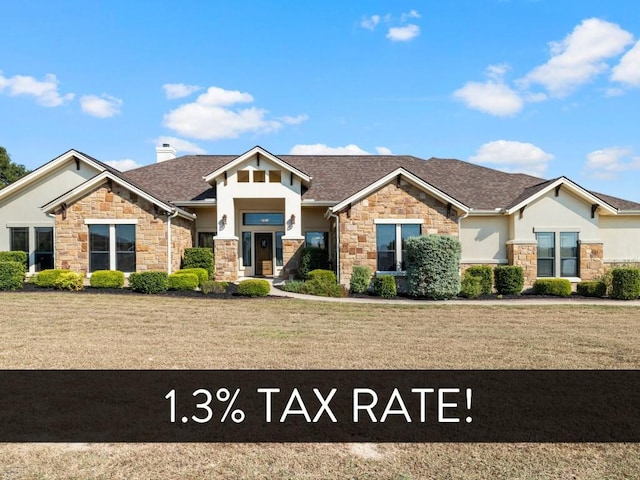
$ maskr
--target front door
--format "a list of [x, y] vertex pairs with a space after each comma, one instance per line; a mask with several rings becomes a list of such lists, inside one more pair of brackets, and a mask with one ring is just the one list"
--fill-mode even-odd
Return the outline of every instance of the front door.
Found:
[[256, 264], [255, 269], [255, 275], [268, 276], [273, 275], [273, 258], [272, 237], [272, 233], [254, 233], [255, 241], [255, 260]]

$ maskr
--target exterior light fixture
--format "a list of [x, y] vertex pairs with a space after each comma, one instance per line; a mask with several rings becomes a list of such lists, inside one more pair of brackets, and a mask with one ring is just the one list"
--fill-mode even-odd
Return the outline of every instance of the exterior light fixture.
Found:
[[293, 225], [295, 225], [295, 221], [296, 219], [295, 214], [291, 214], [290, 220], [290, 224]]
[[225, 214], [223, 214], [222, 219], [222, 224], [225, 225], [227, 224], [227, 215]]

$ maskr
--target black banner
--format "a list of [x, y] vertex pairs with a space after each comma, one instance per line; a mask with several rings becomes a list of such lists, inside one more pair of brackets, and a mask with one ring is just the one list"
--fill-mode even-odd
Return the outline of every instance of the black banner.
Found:
[[0, 442], [640, 442], [640, 370], [610, 370], [536, 371], [496, 370], [250, 370], [194, 371], [158, 370], [146, 371], [128, 370], [0, 371]]

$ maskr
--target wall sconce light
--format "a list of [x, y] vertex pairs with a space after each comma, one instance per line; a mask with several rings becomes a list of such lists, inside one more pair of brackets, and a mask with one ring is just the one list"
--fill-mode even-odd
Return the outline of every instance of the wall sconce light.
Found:
[[295, 225], [295, 219], [296, 221], [295, 214], [291, 214], [290, 220], [290, 224], [293, 225]]
[[223, 214], [222, 219], [222, 224], [225, 225], [227, 224], [227, 215], [225, 214]]

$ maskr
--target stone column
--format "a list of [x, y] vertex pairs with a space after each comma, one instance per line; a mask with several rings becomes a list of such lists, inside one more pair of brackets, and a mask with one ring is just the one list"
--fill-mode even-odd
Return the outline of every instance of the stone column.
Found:
[[214, 237], [215, 278], [218, 281], [234, 281], [238, 279], [238, 238], [220, 238]]
[[599, 241], [579, 241], [579, 258], [580, 264], [579, 275], [582, 280], [592, 280], [604, 274], [605, 269], [603, 259], [603, 242]]
[[524, 288], [531, 288], [537, 277], [537, 243], [535, 240], [529, 241], [521, 241], [514, 240], [506, 242], [507, 252], [507, 256], [509, 265], [520, 266], [524, 269]]
[[281, 275], [287, 281], [291, 275], [295, 275], [299, 266], [300, 251], [304, 244], [304, 238], [296, 238], [288, 239], [283, 237], [282, 241], [283, 247], [283, 267]]

